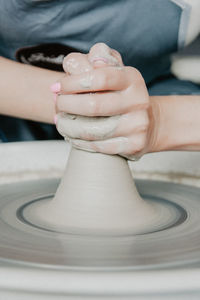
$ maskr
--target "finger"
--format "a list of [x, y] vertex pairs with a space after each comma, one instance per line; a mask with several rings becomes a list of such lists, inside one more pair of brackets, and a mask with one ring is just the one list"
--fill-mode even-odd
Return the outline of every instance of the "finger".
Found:
[[149, 118], [147, 110], [138, 110], [122, 115], [121, 116], [119, 120], [116, 128], [112, 135], [109, 137], [129, 136], [140, 133], [147, 133], [149, 126]]
[[63, 94], [73, 94], [78, 93], [102, 91], [117, 90], [121, 90], [127, 88], [130, 83], [132, 79], [127, 75], [130, 75], [127, 68], [119, 69], [115, 67], [102, 67], [104, 68], [93, 69], [95, 70], [78, 75], [64, 76], [60, 81], [59, 89], [58, 93]]
[[88, 56], [89, 61], [93, 64], [94, 67], [101, 67], [102, 65], [119, 66], [123, 66], [121, 56], [117, 51], [112, 49], [104, 43], [96, 43], [90, 50]]
[[124, 145], [127, 144], [127, 138], [125, 137], [116, 137], [118, 138], [109, 139], [101, 141], [88, 141], [77, 139], [71, 139], [73, 146], [79, 149], [94, 152], [98, 152], [106, 154], [118, 154], [122, 152], [124, 148]]
[[63, 67], [65, 72], [70, 75], [76, 75], [91, 71], [93, 68], [92, 64], [89, 62], [88, 57], [86, 54], [76, 53], [71, 53], [65, 57], [63, 63]]
[[132, 134], [141, 133], [147, 132], [149, 123], [148, 113], [144, 111], [139, 111], [133, 113], [120, 116], [118, 115], [110, 117], [100, 117], [94, 118], [74, 115], [63, 113], [58, 114], [57, 125], [57, 129], [61, 135], [65, 135], [69, 138], [77, 139], [81, 139], [91, 141], [105, 140], [105, 139], [123, 136], [131, 136]]
[[111, 48], [111, 55], [115, 57], [117, 59], [120, 66], [124, 66], [124, 64], [120, 53], [116, 50]]
[[128, 137], [118, 137], [105, 140], [101, 141], [89, 141], [74, 139], [71, 140], [72, 144], [77, 148], [88, 151], [104, 153], [105, 154], [115, 155], [117, 154], [126, 157], [131, 156], [140, 152], [144, 149], [146, 142], [146, 134], [133, 134], [132, 136]]
[[69, 114], [61, 113], [59, 115], [58, 113], [57, 125], [57, 129], [61, 135], [68, 136], [66, 137], [75, 139], [94, 140], [101, 140], [106, 139], [113, 135], [113, 132], [116, 130], [120, 116], [106, 117], [101, 117], [95, 118], [78, 116]]
[[[85, 116], [91, 117], [100, 116], [111, 116], [116, 115], [123, 111], [128, 110], [128, 104], [122, 101], [121, 93], [107, 92], [109, 93], [95, 93], [89, 94], [67, 95], [59, 95], [57, 102], [57, 107], [58, 111], [62, 111], [68, 113]], [[131, 98], [130, 101], [131, 103]]]
[[136, 99], [133, 100], [134, 90], [132, 94], [125, 90], [123, 93], [119, 92], [94, 93], [81, 94], [67, 95], [59, 95], [57, 99], [57, 110], [62, 111], [68, 113], [86, 116], [108, 116], [119, 115], [127, 113], [132, 109], [136, 110], [148, 108], [149, 103], [136, 94]]

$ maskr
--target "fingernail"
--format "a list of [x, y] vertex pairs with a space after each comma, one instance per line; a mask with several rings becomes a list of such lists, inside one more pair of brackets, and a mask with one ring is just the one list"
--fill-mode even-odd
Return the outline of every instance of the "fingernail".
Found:
[[54, 83], [53, 86], [52, 84], [50, 88], [53, 93], [57, 93], [60, 92], [61, 88], [61, 84], [58, 82]]
[[55, 104], [57, 100], [57, 94], [55, 93], [53, 93], [53, 97]]
[[56, 126], [57, 122], [58, 119], [56, 114], [54, 117], [54, 123]]
[[92, 64], [93, 63], [108, 64], [109, 63], [108, 59], [107, 59], [104, 57], [95, 57], [91, 59]]

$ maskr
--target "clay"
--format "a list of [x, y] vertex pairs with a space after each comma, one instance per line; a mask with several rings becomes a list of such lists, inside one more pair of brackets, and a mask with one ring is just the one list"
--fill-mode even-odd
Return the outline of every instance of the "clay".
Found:
[[89, 88], [91, 87], [93, 78], [94, 78], [92, 74], [88, 73], [86, 73], [85, 77], [80, 80], [80, 86], [84, 88]]
[[119, 61], [111, 54], [110, 49], [106, 44], [102, 43], [98, 43], [98, 54], [94, 55], [92, 55], [92, 61], [98, 60], [99, 58], [100, 57], [106, 59], [109, 63], [110, 64], [115, 66], [118, 67], [120, 66]]
[[150, 204], [143, 200], [138, 193], [126, 160], [118, 156], [114, 156], [97, 153], [92, 153], [72, 148], [67, 165], [65, 173], [59, 186], [54, 199], [46, 202], [35, 203], [28, 208], [26, 212], [26, 218], [35, 224], [38, 224], [44, 227], [62, 232], [81, 234], [108, 235], [135, 234], [148, 232], [153, 230], [162, 225], [170, 219], [171, 213], [169, 210], [161, 205]]
[[67, 74], [80, 75], [78, 74], [85, 73], [91, 71], [92, 71], [92, 65], [88, 64], [85, 60], [83, 54], [79, 53], [73, 53], [73, 56], [75, 55], [75, 57], [73, 57], [66, 56], [63, 62], [63, 67]]
[[94, 138], [100, 140], [109, 138], [115, 132], [117, 127], [119, 124], [119, 120], [120, 116], [118, 115], [113, 116], [109, 117], [90, 117], [78, 116], [70, 114], [64, 113], [63, 113], [58, 114], [57, 128], [60, 133], [63, 137], [72, 138], [83, 139], [87, 137], [90, 139]]
[[115, 146], [115, 152], [128, 159], [134, 161], [138, 160], [141, 154], [126, 155], [124, 154], [128, 146], [129, 142], [129, 137], [125, 136], [117, 136], [116, 133], [120, 126], [120, 123], [122, 122], [127, 118], [120, 115], [116, 115], [108, 117], [89, 117], [77, 115], [70, 114], [62, 112], [62, 113], [57, 114], [57, 129], [60, 133], [65, 139], [67, 141], [71, 142], [75, 148], [87, 151], [93, 152], [97, 152], [101, 151], [103, 153], [106, 148], [110, 147], [110, 149], [113, 148], [113, 143]]

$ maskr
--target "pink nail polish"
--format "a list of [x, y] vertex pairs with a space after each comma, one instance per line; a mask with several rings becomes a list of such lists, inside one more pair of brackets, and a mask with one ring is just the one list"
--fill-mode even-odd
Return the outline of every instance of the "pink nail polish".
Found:
[[55, 93], [53, 93], [53, 97], [55, 104], [57, 100], [57, 94]]
[[56, 114], [54, 117], [54, 123], [56, 126], [57, 122], [58, 119]]
[[92, 59], [92, 63], [101, 63], [108, 64], [108, 59], [107, 59], [103, 57], [95, 57]]
[[50, 88], [53, 93], [59, 93], [61, 89], [61, 84], [58, 82], [54, 83], [53, 86], [52, 84]]

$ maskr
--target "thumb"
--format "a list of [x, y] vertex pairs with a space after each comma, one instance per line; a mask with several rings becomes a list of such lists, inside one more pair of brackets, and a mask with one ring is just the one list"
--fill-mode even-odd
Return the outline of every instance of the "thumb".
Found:
[[122, 67], [123, 65], [122, 59], [120, 53], [117, 51], [111, 48], [105, 44], [103, 43], [97, 43], [91, 48], [88, 55], [88, 59], [93, 66], [94, 68], [105, 67], [105, 65], [111, 66], [115, 66]]

